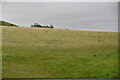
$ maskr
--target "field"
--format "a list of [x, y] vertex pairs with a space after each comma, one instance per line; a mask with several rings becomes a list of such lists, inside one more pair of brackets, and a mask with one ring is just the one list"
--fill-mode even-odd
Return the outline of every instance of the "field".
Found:
[[107, 32], [87, 31], [68, 30], [66, 29], [49, 29], [33, 28], [13, 27], [3, 27], [2, 29], [3, 34], [2, 35], [3, 46], [2, 50], [3, 54], [3, 70], [2, 75], [3, 73], [3, 78], [117, 78], [118, 76], [118, 33], [116, 32]]

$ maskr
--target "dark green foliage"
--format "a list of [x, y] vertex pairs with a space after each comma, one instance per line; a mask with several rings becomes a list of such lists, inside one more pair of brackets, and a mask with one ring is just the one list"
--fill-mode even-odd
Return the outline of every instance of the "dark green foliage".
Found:
[[0, 26], [14, 26], [19, 27], [17, 25], [4, 21], [0, 21]]
[[41, 25], [37, 23], [33, 23], [35, 24], [30, 26], [32, 27], [36, 27], [45, 28], [55, 28], [51, 25], [49, 26], [47, 25]]
[[53, 25], [50, 25], [51, 28], [54, 28]]

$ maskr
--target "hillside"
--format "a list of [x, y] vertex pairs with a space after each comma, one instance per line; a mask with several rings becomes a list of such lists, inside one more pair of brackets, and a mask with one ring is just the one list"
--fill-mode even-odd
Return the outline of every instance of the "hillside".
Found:
[[58, 29], [52, 29], [34, 28], [14, 27], [3, 27], [3, 39], [2, 37], [3, 45], [2, 51], [3, 53], [3, 78], [111, 78], [118, 77], [118, 47], [117, 49], [118, 43], [117, 44], [118, 39], [118, 33], [116, 32], [107, 32], [87, 31], [66, 30]]
[[19, 27], [17, 25], [4, 21], [0, 21], [0, 25], [5, 26], [10, 26]]

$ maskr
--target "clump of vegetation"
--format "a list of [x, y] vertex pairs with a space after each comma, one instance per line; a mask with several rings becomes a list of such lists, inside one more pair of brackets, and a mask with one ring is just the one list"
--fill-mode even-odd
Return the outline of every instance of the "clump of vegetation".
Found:
[[45, 28], [54, 28], [53, 25], [47, 26], [49, 25], [41, 25], [37, 23], [33, 23], [35, 24], [30, 26], [32, 27], [36, 27]]
[[2, 20], [1, 22], [0, 20], [0, 26], [13, 26], [18, 27], [18, 25], [7, 22]]

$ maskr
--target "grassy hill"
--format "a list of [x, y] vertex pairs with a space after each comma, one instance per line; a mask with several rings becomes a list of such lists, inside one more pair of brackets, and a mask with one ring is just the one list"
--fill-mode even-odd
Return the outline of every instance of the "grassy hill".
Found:
[[116, 32], [106, 32], [86, 31], [65, 30], [59, 29], [50, 29], [32, 28], [12, 27], [3, 27], [3, 39], [2, 37], [3, 43], [3, 78], [117, 78], [118, 76], [118, 47], [117, 49], [118, 43], [117, 44], [118, 39], [118, 33]]
[[0, 27], [1, 25], [4, 26], [10, 26], [19, 27], [17, 25], [4, 21], [0, 21]]

